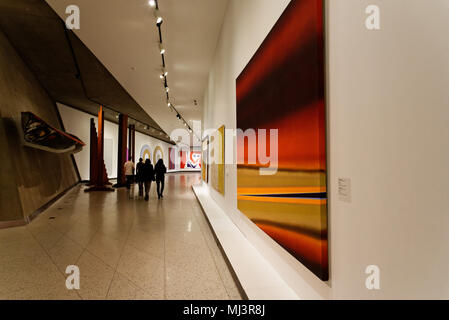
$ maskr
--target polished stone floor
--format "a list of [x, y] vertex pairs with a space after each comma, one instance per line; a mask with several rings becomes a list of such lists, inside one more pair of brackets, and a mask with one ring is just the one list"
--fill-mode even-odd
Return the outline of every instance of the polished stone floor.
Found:
[[[137, 187], [130, 192], [121, 189], [113, 193], [83, 193], [84, 186], [75, 187], [27, 226], [0, 230], [0, 299], [212, 299], [242, 299], [236, 285], [191, 189], [191, 185], [200, 182], [200, 175], [195, 173], [167, 175], [164, 200], [158, 200], [153, 183], [150, 202], [137, 198]], [[67, 290], [65, 269], [69, 265], [77, 265], [80, 271], [80, 290]]]

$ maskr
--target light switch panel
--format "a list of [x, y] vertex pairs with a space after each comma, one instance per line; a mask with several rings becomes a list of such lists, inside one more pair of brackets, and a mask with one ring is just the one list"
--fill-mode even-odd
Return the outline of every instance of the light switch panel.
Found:
[[351, 180], [348, 178], [338, 178], [338, 193], [340, 201], [341, 201], [349, 203], [351, 202]]

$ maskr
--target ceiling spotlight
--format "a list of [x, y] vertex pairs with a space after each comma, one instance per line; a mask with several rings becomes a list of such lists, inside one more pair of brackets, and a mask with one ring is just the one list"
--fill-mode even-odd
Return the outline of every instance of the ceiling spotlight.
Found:
[[163, 47], [160, 51], [160, 53], [161, 55], [165, 53], [165, 49]]
[[192, 133], [193, 132], [192, 129], [189, 129], [189, 132]]
[[168, 72], [166, 71], [163, 75], [166, 77], [167, 75], [168, 77]]
[[160, 79], [164, 79], [164, 75], [162, 73], [160, 76]]
[[156, 5], [156, 1], [155, 0], [151, 0], [147, 3], [152, 7], [155, 7]]
[[163, 22], [163, 19], [160, 13], [160, 11], [157, 7], [157, 2], [156, 5], [156, 9], [154, 11], [154, 16], [156, 19], [157, 26], [160, 27]]
[[166, 92], [169, 92], [170, 88], [169, 90], [169, 87], [164, 88], [166, 89]]
[[178, 113], [176, 117], [179, 119], [177, 120], [181, 120], [181, 117]]

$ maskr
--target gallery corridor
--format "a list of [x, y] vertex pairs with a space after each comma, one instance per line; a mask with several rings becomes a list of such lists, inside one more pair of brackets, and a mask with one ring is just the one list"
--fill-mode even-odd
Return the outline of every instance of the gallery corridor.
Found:
[[[149, 203], [137, 197], [137, 185], [130, 195], [125, 188], [112, 193], [85, 193], [82, 185], [77, 186], [42, 213], [28, 226], [0, 230], [0, 299], [233, 299], [241, 299], [240, 294], [200, 207], [191, 189], [191, 185], [200, 182], [200, 173], [181, 173], [167, 176], [164, 200], [158, 200], [153, 182]], [[80, 290], [69, 291], [66, 287], [66, 268], [71, 264], [80, 268]]]

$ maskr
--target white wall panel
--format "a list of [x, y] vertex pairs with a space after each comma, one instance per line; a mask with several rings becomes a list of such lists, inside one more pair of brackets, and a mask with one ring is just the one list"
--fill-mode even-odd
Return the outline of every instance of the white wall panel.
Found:
[[[330, 281], [325, 284], [283, 250], [236, 209], [236, 165], [226, 165], [226, 192], [224, 197], [210, 187], [210, 194], [252, 242], [276, 268], [287, 282], [302, 298], [449, 298], [449, 281], [446, 271], [449, 267], [449, 167], [449, 91], [447, 87], [449, 80], [449, 41], [444, 32], [449, 29], [449, 2], [445, 0], [348, 0], [342, 1], [326, 0], [327, 85], [329, 182]], [[216, 128], [224, 124], [227, 129], [236, 127], [236, 108], [235, 81], [288, 4], [289, 0], [231, 0], [227, 12], [205, 96], [203, 128]], [[381, 8], [381, 31], [368, 31], [365, 27], [365, 7], [375, 3]], [[381, 291], [371, 291], [365, 288], [365, 269], [370, 264], [379, 265], [381, 272]], [[339, 201], [337, 183], [339, 177], [351, 179], [352, 194], [350, 203]], [[236, 150], [226, 141], [226, 153]]]

